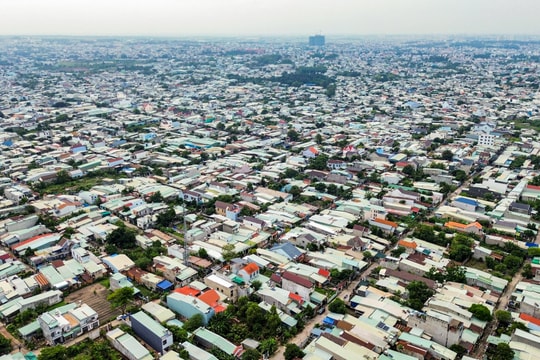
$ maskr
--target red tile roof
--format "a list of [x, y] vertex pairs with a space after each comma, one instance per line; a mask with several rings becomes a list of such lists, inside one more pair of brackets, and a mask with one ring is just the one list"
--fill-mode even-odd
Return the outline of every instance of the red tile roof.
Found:
[[540, 326], [540, 319], [534, 317], [524, 313], [520, 313], [519, 317], [523, 320], [527, 321], [534, 324], [535, 325]]
[[330, 276], [330, 271], [323, 269], [319, 269], [318, 272], [318, 274], [327, 278]]
[[200, 292], [199, 290], [192, 288], [188, 286], [183, 286], [185, 287], [175, 289], [174, 292], [176, 292], [184, 295], [193, 296], [197, 296]]
[[213, 308], [217, 306], [220, 299], [220, 297], [216, 290], [210, 289], [198, 296], [198, 299], [202, 301], [207, 304]]
[[304, 302], [301, 296], [298, 295], [291, 292], [289, 294], [289, 298], [298, 303], [301, 304]]
[[308, 288], [314, 287], [313, 286], [312, 282], [302, 277], [291, 272], [286, 271], [284, 272], [283, 272], [281, 276], [282, 278], [295, 283], [299, 285]]
[[250, 275], [260, 270], [256, 263], [249, 263], [241, 270], [243, 270], [249, 275]]
[[387, 220], [379, 218], [377, 218], [373, 220], [374, 222], [386, 225], [391, 227], [396, 228], [398, 227], [398, 224], [394, 222]]

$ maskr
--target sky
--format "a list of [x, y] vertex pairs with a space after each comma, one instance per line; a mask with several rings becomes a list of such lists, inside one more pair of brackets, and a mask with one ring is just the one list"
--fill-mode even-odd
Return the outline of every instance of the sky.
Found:
[[540, 0], [0, 0], [0, 35], [138, 35], [161, 36], [282, 36], [286, 35], [301, 36], [319, 33], [327, 35], [408, 35], [469, 34], [476, 35], [505, 34], [510, 35], [540, 35], [540, 22], [537, 17], [540, 12]]

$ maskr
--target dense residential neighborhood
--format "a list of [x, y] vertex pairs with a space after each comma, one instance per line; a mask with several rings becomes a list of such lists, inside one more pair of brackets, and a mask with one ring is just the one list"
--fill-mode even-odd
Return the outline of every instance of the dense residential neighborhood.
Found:
[[291, 359], [468, 360], [473, 359], [532, 360], [540, 355], [540, 140], [538, 41], [458, 38], [442, 41], [416, 38], [373, 41], [338, 39], [314, 46], [302, 40], [161, 41], [141, 38], [40, 38], [6, 37], [0, 39], [0, 322], [0, 359]]

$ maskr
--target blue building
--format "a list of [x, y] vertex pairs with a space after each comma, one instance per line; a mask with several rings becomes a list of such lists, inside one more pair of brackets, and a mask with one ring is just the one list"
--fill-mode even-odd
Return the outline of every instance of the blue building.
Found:
[[183, 294], [176, 292], [174, 292], [167, 296], [167, 306], [172, 310], [177, 313], [186, 318], [190, 318], [195, 315], [198, 314], [202, 315], [204, 320], [205, 326], [215, 313], [214, 309], [207, 304], [201, 300], [195, 297]]
[[142, 339], [155, 350], [162, 354], [164, 354], [173, 343], [173, 337], [172, 333], [144, 312], [140, 311], [130, 316], [131, 326], [136, 335]]

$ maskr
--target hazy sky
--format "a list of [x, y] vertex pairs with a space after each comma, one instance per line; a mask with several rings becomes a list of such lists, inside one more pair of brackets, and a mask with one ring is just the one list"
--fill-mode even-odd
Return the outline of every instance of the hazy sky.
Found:
[[202, 35], [304, 35], [316, 33], [361, 35], [382, 34], [529, 34], [540, 35], [540, 0], [0, 0], [0, 35], [24, 34], [67, 35], [168, 35], [179, 36]]

